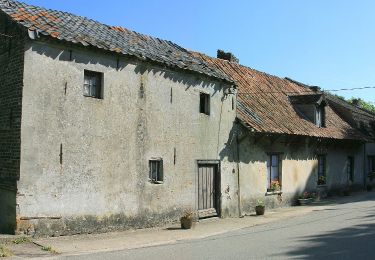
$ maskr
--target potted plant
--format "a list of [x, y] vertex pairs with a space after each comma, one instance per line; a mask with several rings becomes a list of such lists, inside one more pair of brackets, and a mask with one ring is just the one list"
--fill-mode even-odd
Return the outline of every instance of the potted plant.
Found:
[[279, 182], [280, 181], [272, 181], [270, 185], [270, 189], [268, 191], [276, 192], [281, 190], [281, 186]]
[[299, 205], [304, 206], [302, 205], [307, 205], [313, 202], [314, 198], [315, 198], [315, 194], [310, 192], [306, 192], [308, 191], [305, 192], [301, 195], [300, 195], [298, 199]]
[[186, 209], [182, 217], [180, 218], [181, 226], [182, 229], [191, 229], [193, 224], [194, 214], [194, 212], [190, 209], [187, 210]]
[[322, 175], [318, 177], [318, 185], [325, 185], [326, 183], [326, 177]]
[[265, 205], [263, 201], [262, 200], [258, 200], [256, 205], [255, 207], [256, 215], [264, 215], [265, 211]]

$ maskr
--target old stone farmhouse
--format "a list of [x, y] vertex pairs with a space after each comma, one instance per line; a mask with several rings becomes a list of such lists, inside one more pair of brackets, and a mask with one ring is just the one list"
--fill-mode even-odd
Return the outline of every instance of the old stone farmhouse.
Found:
[[156, 226], [177, 221], [184, 211], [191, 209], [201, 218], [213, 216], [236, 217], [252, 213], [256, 200], [265, 200], [268, 208], [294, 204], [297, 196], [305, 191], [317, 191], [321, 194], [344, 189], [348, 187], [363, 189], [369, 182], [368, 175], [375, 170], [374, 115], [312, 87], [292, 80], [279, 78], [242, 66], [232, 54], [219, 51], [217, 59], [189, 51], [171, 42], [133, 32], [121, 27], [105, 25], [90, 19], [59, 11], [49, 10], [9, 0], [0, 0], [0, 137], [0, 233], [23, 233], [41, 235], [60, 235]]

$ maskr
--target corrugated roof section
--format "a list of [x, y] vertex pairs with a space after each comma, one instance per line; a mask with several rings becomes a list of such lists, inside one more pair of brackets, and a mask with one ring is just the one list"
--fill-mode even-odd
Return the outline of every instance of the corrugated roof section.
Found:
[[238, 100], [237, 113], [240, 120], [258, 132], [308, 136], [323, 138], [364, 140], [365, 137], [347, 123], [328, 106], [326, 108], [326, 127], [320, 128], [313, 123], [301, 117], [294, 108], [288, 96], [295, 95], [302, 95], [306, 98], [311, 94], [314, 100], [318, 97], [314, 91], [285, 79], [270, 75], [241, 65], [236, 63], [220, 59], [209, 57], [203, 54], [197, 53], [193, 53], [197, 56], [219, 69], [229, 77], [237, 84], [238, 94]]
[[188, 70], [230, 82], [226, 75], [208, 64], [203, 60], [193, 55], [187, 50], [169, 41], [163, 40], [134, 32], [118, 26], [109, 26], [90, 19], [65, 12], [46, 9], [11, 0], [0, 0], [0, 10], [7, 14], [13, 20], [30, 30], [36, 30], [39, 34], [85, 46], [91, 46], [108, 51], [134, 56], [143, 60], [149, 60], [160, 63], [170, 67], [176, 67], [180, 69]]

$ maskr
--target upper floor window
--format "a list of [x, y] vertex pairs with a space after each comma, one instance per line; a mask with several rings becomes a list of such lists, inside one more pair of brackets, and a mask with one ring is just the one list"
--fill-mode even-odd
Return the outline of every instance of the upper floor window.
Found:
[[327, 103], [323, 94], [310, 94], [308, 95], [299, 95], [289, 96], [289, 101], [293, 104], [294, 108], [299, 115], [305, 119], [313, 123], [319, 127], [326, 127], [326, 117], [325, 108]]
[[325, 106], [319, 105], [320, 106], [316, 106], [315, 123], [318, 127], [325, 127]]
[[102, 86], [103, 74], [98, 72], [91, 71], [85, 70], [84, 73], [84, 83], [83, 94], [84, 96], [96, 98], [101, 99], [103, 98], [103, 91]]
[[269, 156], [268, 154], [267, 167], [267, 191], [280, 191], [281, 189], [281, 172], [280, 159], [280, 155], [278, 154], [270, 154]]
[[210, 95], [205, 93], [200, 93], [200, 113], [203, 113], [207, 115], [210, 115]]

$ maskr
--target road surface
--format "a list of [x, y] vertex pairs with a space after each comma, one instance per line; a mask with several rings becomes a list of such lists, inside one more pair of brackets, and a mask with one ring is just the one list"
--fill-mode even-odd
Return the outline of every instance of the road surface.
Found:
[[78, 260], [85, 259], [95, 260], [110, 259], [143, 259], [162, 260], [171, 259], [175, 260], [196, 259], [305, 259], [375, 259], [375, 193], [370, 193], [361, 197], [361, 201], [354, 201], [345, 202], [338, 204], [333, 204], [329, 207], [324, 209], [319, 208], [306, 215], [231, 232], [203, 239], [178, 242], [174, 244], [129, 250], [81, 255], [77, 256], [60, 256], [59, 259], [74, 259]]

